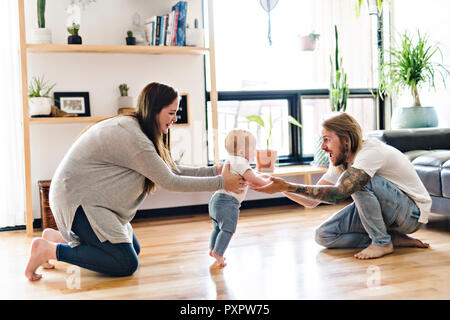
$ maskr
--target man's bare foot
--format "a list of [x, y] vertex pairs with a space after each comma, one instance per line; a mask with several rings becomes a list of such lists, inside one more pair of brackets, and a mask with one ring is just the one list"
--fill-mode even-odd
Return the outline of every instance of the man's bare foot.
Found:
[[224, 267], [228, 264], [226, 264], [224, 256], [218, 254], [212, 250], [211, 249], [210, 254], [211, 256], [216, 259], [217, 264], [221, 267]]
[[[42, 234], [42, 238], [48, 241], [51, 241], [57, 243], [62, 243], [67, 244], [67, 243], [63, 238], [60, 232], [54, 229], [50, 228], [47, 228], [43, 230]], [[47, 261], [42, 265], [44, 269], [51, 269], [55, 268], [55, 266]]]
[[406, 247], [425, 248], [429, 248], [429, 244], [428, 243], [424, 243], [420, 240], [415, 238], [409, 237], [408, 235], [400, 233], [395, 231], [391, 234], [392, 240], [394, 247]]
[[36, 273], [36, 270], [50, 259], [56, 259], [56, 243], [50, 242], [42, 238], [34, 238], [31, 244], [30, 257], [25, 271], [25, 275], [28, 279], [32, 281], [38, 280], [43, 276]]
[[392, 243], [391, 243], [387, 246], [380, 246], [373, 244], [369, 245], [368, 247], [354, 255], [355, 258], [360, 259], [373, 259], [378, 258], [391, 253], [394, 251], [394, 247]]

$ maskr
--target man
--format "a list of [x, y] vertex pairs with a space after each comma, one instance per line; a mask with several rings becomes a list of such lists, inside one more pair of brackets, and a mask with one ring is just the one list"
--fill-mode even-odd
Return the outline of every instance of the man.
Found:
[[316, 185], [293, 184], [276, 177], [271, 177], [272, 183], [264, 187], [252, 187], [257, 191], [268, 193], [282, 192], [291, 199], [307, 207], [316, 207], [320, 202], [337, 203], [352, 196], [353, 202], [335, 214], [316, 229], [316, 242], [328, 248], [366, 248], [354, 255], [359, 259], [368, 259], [377, 258], [392, 253], [395, 247], [415, 247], [426, 248], [430, 246], [406, 235], [416, 231], [427, 221], [431, 205], [431, 198], [407, 157], [396, 149], [376, 139], [362, 140], [362, 131], [356, 120], [346, 113], [337, 113], [322, 123], [323, 150], [329, 154], [330, 165], [328, 170]]

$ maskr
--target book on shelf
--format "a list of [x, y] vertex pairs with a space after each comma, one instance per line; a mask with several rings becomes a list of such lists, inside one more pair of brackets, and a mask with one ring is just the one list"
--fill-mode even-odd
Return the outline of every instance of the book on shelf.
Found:
[[144, 24], [146, 37], [149, 45], [158, 46], [186, 46], [186, 25], [187, 5], [187, 1], [179, 1], [172, 7], [172, 11], [166, 15], [154, 16], [147, 19]]

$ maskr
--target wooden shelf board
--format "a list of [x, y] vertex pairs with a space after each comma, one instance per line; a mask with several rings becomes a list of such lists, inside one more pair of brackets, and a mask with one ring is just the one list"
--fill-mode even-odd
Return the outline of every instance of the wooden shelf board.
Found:
[[284, 176], [301, 175], [307, 175], [319, 173], [324, 173], [327, 171], [328, 167], [321, 167], [310, 165], [292, 165], [294, 166], [290, 166], [276, 167], [273, 174], [271, 175], [280, 177]]
[[27, 52], [32, 53], [107, 53], [130, 54], [167, 54], [190, 55], [202, 55], [210, 51], [208, 48], [195, 47], [167, 46], [137, 46], [115, 45], [78, 45], [56, 44], [26, 44]]
[[109, 117], [99, 116], [93, 116], [89, 117], [47, 117], [29, 118], [29, 122], [33, 124], [42, 124], [61, 123], [91, 123], [99, 121], [107, 118]]

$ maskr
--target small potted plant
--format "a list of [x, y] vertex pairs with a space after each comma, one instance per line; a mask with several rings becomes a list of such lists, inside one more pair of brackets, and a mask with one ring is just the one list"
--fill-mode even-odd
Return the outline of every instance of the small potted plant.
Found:
[[67, 32], [68, 31], [70, 35], [68, 38], [68, 44], [78, 44], [78, 45], [82, 44], [82, 40], [81, 36], [79, 36], [78, 32], [80, 28], [80, 25], [73, 22], [71, 26], [67, 28]]
[[413, 100], [413, 106], [398, 107], [392, 118], [392, 128], [406, 128], [435, 127], [439, 124], [436, 112], [433, 106], [422, 106], [419, 96], [419, 90], [423, 84], [428, 83], [430, 88], [435, 88], [435, 74], [439, 74], [444, 85], [446, 78], [450, 72], [443, 64], [431, 61], [435, 54], [439, 53], [442, 60], [442, 54], [438, 46], [429, 44], [426, 36], [422, 36], [418, 30], [416, 43], [413, 38], [406, 31], [401, 37], [401, 43], [399, 47], [391, 47], [386, 53], [390, 55], [391, 60], [380, 65], [380, 73], [379, 92], [380, 96], [396, 94], [405, 89], [409, 89]]
[[313, 32], [312, 31], [309, 35], [301, 36], [300, 35], [300, 40], [301, 50], [304, 51], [313, 51], [315, 50], [317, 46], [317, 42], [320, 36], [320, 35]]
[[128, 96], [128, 93], [129, 87], [124, 83], [119, 85], [120, 96], [118, 98], [118, 113], [122, 113], [130, 111], [133, 107], [133, 98], [132, 96]]
[[47, 116], [51, 114], [51, 110], [53, 98], [49, 95], [51, 91], [56, 84], [49, 85], [49, 84], [45, 82], [43, 76], [39, 77], [33, 77], [29, 86], [28, 94], [29, 98], [29, 115], [32, 117], [43, 116]]
[[[269, 116], [267, 126], [261, 116], [257, 115], [251, 115], [246, 117], [247, 120], [256, 123], [267, 130], [266, 139], [266, 149], [257, 150], [256, 161], [256, 170], [260, 172], [273, 172], [274, 170], [277, 158], [277, 150], [272, 149], [270, 148], [271, 136], [273, 127], [270, 113]], [[294, 118], [292, 116], [288, 116], [288, 122], [298, 127], [302, 127], [300, 123]]]
[[45, 12], [46, 0], [37, 0], [37, 12], [38, 24], [38, 28], [34, 29], [33, 34], [32, 41], [33, 43], [42, 44], [51, 44], [52, 42], [52, 34], [50, 29], [46, 28], [45, 17]]
[[130, 30], [128, 30], [127, 33], [126, 44], [129, 45], [136, 45], [136, 38], [133, 36], [133, 32]]

